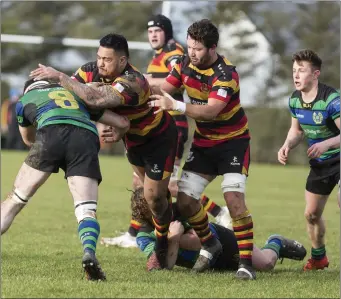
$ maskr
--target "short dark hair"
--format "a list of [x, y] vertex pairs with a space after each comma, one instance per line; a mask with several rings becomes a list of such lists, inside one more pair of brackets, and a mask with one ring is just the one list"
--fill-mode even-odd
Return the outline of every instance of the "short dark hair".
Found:
[[217, 47], [219, 39], [219, 34], [218, 29], [210, 20], [206, 19], [201, 20], [194, 23], [188, 28], [187, 32], [187, 36], [189, 36], [196, 41], [200, 42], [206, 46], [204, 47], [211, 48], [215, 45], [216, 45]]
[[122, 35], [117, 34], [113, 33], [111, 33], [105, 36], [100, 39], [100, 46], [107, 48], [110, 48], [117, 52], [123, 52], [126, 57], [129, 58], [129, 51], [127, 39]]
[[322, 60], [317, 54], [317, 53], [312, 50], [306, 49], [302, 50], [301, 50], [293, 54], [292, 58], [292, 62], [298, 61], [297, 62], [305, 61], [310, 62], [313, 68], [319, 70], [321, 70], [322, 64]]

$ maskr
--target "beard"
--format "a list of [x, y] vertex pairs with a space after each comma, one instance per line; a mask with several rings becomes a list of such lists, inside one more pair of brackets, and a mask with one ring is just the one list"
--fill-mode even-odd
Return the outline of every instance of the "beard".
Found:
[[108, 73], [104, 70], [99, 68], [98, 71], [101, 77], [106, 78], [108, 77]]
[[98, 68], [98, 72], [100, 76], [101, 77], [108, 80], [113, 80], [119, 74], [117, 73], [119, 69], [118, 63], [117, 65], [111, 68], [110, 67], [110, 71], [101, 69], [102, 68]]
[[207, 67], [210, 60], [210, 57], [208, 53], [205, 55], [199, 59], [198, 59], [194, 62], [193, 63], [191, 59], [191, 63], [195, 66], [199, 68], [202, 68]]

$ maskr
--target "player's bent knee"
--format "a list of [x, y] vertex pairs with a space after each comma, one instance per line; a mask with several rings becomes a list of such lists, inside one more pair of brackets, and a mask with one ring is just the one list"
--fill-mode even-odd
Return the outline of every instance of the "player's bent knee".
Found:
[[75, 215], [77, 219], [78, 223], [79, 223], [86, 218], [92, 218], [96, 219], [97, 203], [97, 201], [92, 201], [88, 200], [90, 201], [77, 201], [74, 203], [75, 211]]
[[186, 171], [183, 171], [181, 177], [180, 181], [178, 183], [178, 192], [182, 192], [189, 196], [198, 200], [200, 199], [202, 194], [209, 182], [208, 180], [194, 173]]
[[32, 197], [36, 192], [46, 181], [51, 174], [51, 173], [46, 172], [38, 170], [34, 168], [33, 168], [25, 162], [24, 162], [21, 167], [18, 173], [14, 183], [14, 188], [18, 189], [19, 190], [25, 195], [28, 197]]
[[262, 267], [261, 271], [270, 271], [274, 269], [275, 265], [274, 261], [273, 261], [270, 259], [266, 259], [263, 264]]
[[12, 193], [12, 200], [15, 202], [19, 204], [27, 204], [30, 198], [31, 198], [22, 191], [17, 188], [15, 188]]
[[223, 181], [221, 185], [221, 186], [223, 193], [230, 192], [234, 192], [245, 193], [246, 177], [246, 175], [237, 173], [225, 173], [223, 177]]
[[320, 218], [319, 216], [314, 213], [309, 212], [305, 212], [304, 215], [306, 219], [309, 224], [313, 224], [317, 223], [317, 222]]

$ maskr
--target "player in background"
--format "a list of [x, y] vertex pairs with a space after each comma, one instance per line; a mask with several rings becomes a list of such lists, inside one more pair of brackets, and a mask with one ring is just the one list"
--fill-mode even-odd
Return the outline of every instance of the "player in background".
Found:
[[[329, 265], [329, 261], [326, 254], [325, 237], [325, 224], [322, 216], [324, 208], [329, 196], [334, 188], [340, 182], [340, 91], [319, 81], [319, 77], [321, 72], [322, 62], [321, 58], [312, 50], [302, 50], [293, 54], [293, 81], [296, 89], [292, 94], [289, 100], [289, 108], [291, 112], [291, 126], [288, 132], [287, 137], [283, 145], [278, 152], [278, 161], [284, 165], [287, 163], [290, 151], [296, 147], [305, 136], [309, 145], [307, 152], [310, 166], [310, 171], [306, 181], [305, 194], [306, 207], [304, 212], [307, 223], [308, 234], [312, 244], [311, 253], [311, 257], [304, 267], [304, 271], [323, 269]], [[340, 189], [338, 192], [338, 203], [340, 199]]]
[[46, 181], [52, 173], [56, 173], [63, 168], [74, 202], [75, 213], [78, 223], [78, 234], [83, 246], [84, 253], [82, 263], [88, 280], [106, 280], [105, 276], [96, 257], [96, 246], [100, 231], [100, 226], [96, 216], [98, 195], [98, 185], [102, 180], [98, 156], [99, 146], [99, 139], [97, 130], [91, 120], [97, 121], [115, 127], [117, 134], [117, 142], [129, 128], [129, 122], [127, 118], [119, 116], [108, 110], [94, 111], [88, 110], [78, 96], [58, 85], [45, 80], [35, 81], [31, 79], [26, 82], [24, 89], [24, 94], [16, 106], [16, 111], [20, 132], [24, 142], [30, 149], [28, 155], [20, 169], [14, 183], [14, 189], [1, 204], [1, 236], [8, 230], [17, 214], [26, 206], [30, 199]]

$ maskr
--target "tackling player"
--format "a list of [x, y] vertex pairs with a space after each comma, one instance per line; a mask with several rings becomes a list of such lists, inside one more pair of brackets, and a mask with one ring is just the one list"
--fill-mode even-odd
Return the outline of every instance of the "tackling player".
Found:
[[[247, 118], [240, 102], [240, 95], [239, 76], [234, 65], [228, 60], [216, 52], [219, 39], [219, 33], [217, 27], [213, 25], [211, 21], [205, 19], [194, 23], [187, 29], [187, 37], [188, 55], [183, 56], [174, 66], [170, 74], [162, 85], [163, 95], [151, 95], [152, 101], [148, 103], [152, 107], [159, 107], [158, 111], [169, 110], [179, 111], [196, 120], [196, 128], [193, 142], [178, 184], [179, 188], [177, 203], [182, 214], [187, 216], [189, 222], [201, 240], [203, 247], [193, 269], [197, 271], [204, 271], [217, 259], [222, 249], [221, 245], [212, 234], [208, 225], [208, 220], [198, 199], [205, 189], [207, 185], [219, 175], [224, 176], [221, 186], [225, 201], [233, 221], [233, 229], [238, 243], [240, 259], [236, 277], [240, 279], [256, 279], [252, 266], [253, 238], [253, 220], [245, 201], [245, 189], [250, 160], [250, 137]], [[169, 95], [174, 93], [181, 85], [185, 88], [191, 100], [191, 104], [178, 101]]]
[[52, 173], [57, 173], [59, 169], [63, 169], [74, 201], [75, 213], [78, 223], [78, 234], [83, 245], [84, 255], [82, 261], [88, 280], [105, 280], [106, 278], [95, 255], [97, 242], [100, 232], [100, 226], [96, 216], [98, 195], [98, 185], [102, 180], [98, 156], [99, 146], [98, 132], [91, 120], [98, 121], [107, 125], [115, 126], [117, 130], [117, 141], [129, 129], [129, 122], [127, 118], [117, 115], [110, 111], [89, 111], [77, 95], [68, 91], [59, 85], [43, 80], [34, 81], [30, 80], [25, 83], [23, 96], [17, 104], [16, 109], [20, 132], [26, 145], [32, 147], [15, 180], [13, 190], [1, 204], [1, 235], [8, 230], [17, 214], [26, 206], [30, 199], [45, 182]]
[[83, 83], [94, 82], [101, 82], [105, 83], [95, 90], [84, 84], [80, 84], [68, 76], [50, 67], [41, 66], [32, 73], [35, 78], [45, 77], [60, 81], [62, 86], [75, 93], [92, 109], [109, 108], [119, 114], [127, 117], [130, 121], [130, 128], [123, 138], [127, 151], [127, 157], [135, 172], [143, 183], [145, 196], [153, 213], [153, 218], [157, 233], [157, 244], [156, 257], [159, 262], [158, 264], [148, 264], [151, 270], [155, 268], [162, 268], [166, 256], [168, 227], [172, 217], [171, 196], [168, 190], [168, 185], [173, 168], [176, 151], [177, 131], [174, 121], [168, 113], [155, 114], [155, 108], [150, 108], [147, 103], [151, 92], [149, 84], [143, 75], [133, 66], [128, 62], [129, 56], [128, 42], [124, 36], [116, 34], [109, 34], [100, 39], [97, 55], [97, 62], [88, 63], [80, 68], [76, 74]]
[[[155, 52], [153, 57], [148, 66], [146, 77], [152, 89], [158, 91], [160, 87], [176, 62], [184, 53], [183, 47], [173, 39], [173, 28], [171, 20], [163, 15], [155, 15], [148, 20], [147, 25], [149, 43]], [[169, 185], [168, 187], [171, 193], [172, 197], [177, 197], [178, 189], [178, 176], [181, 160], [183, 156], [185, 144], [188, 138], [188, 123], [186, 115], [176, 111], [168, 111], [173, 118], [177, 127], [178, 136], [177, 143], [177, 148], [173, 172], [171, 176]], [[141, 224], [132, 216], [128, 231], [120, 236], [112, 238], [102, 238], [101, 243], [108, 245], [115, 245], [123, 247], [136, 247], [136, 236]], [[215, 217], [216, 223], [226, 226], [231, 225], [228, 220], [229, 213], [226, 207], [222, 208], [205, 195], [201, 195], [201, 201], [205, 211]], [[184, 89], [180, 87], [173, 95], [176, 100], [183, 102], [184, 98], [183, 93]], [[137, 175], [133, 173], [133, 191], [142, 185]]]

